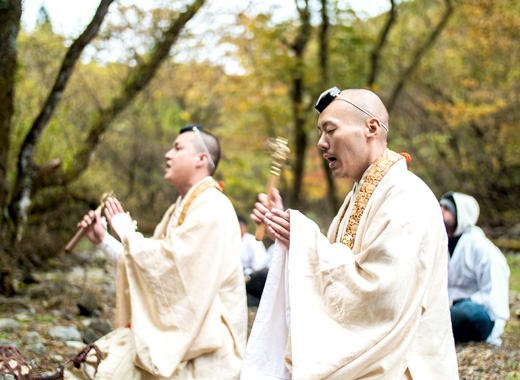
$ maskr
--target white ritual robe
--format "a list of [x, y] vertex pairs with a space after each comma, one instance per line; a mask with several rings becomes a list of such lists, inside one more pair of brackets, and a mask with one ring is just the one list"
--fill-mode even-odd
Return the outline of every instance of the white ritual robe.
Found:
[[[238, 379], [245, 347], [247, 328], [247, 309], [245, 285], [240, 258], [240, 231], [237, 217], [231, 202], [217, 189], [209, 188], [196, 197], [190, 206], [182, 225], [177, 226], [181, 207], [174, 210], [175, 204], [169, 209], [156, 229], [153, 238], [144, 238], [139, 232], [130, 232], [123, 238], [124, 252], [120, 253], [117, 271], [117, 293], [116, 330], [100, 342], [100, 346], [105, 347], [109, 357], [102, 362], [96, 379]], [[120, 357], [132, 364], [109, 364], [111, 354], [116, 361]], [[176, 206], [183, 206], [179, 199]], [[130, 329], [123, 327], [130, 323]]]
[[[408, 172], [404, 161], [398, 161], [384, 176], [369, 201], [360, 221], [353, 249], [339, 243], [333, 243], [321, 234], [317, 225], [297, 211], [290, 210], [291, 224], [289, 253], [277, 242], [264, 292], [249, 340], [241, 376], [245, 380], [290, 379], [399, 379], [404, 378], [445, 380], [459, 378], [450, 317], [447, 290], [447, 238], [438, 202], [427, 186], [414, 175]], [[335, 232], [342, 212], [349, 198], [350, 193], [329, 231]], [[339, 230], [340, 239], [345, 230]]]

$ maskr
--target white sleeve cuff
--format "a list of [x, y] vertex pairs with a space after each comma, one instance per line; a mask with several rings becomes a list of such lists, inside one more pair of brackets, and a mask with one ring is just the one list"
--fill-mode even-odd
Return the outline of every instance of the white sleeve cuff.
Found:
[[112, 227], [120, 238], [122, 243], [124, 241], [124, 237], [130, 233], [135, 231], [137, 227], [135, 221], [133, 221], [129, 214], [125, 213], [117, 213], [112, 219], [111, 224], [112, 222]]
[[111, 260], [113, 264], [117, 264], [119, 252], [123, 249], [122, 244], [112, 236], [107, 231], [102, 242], [96, 245], [97, 248], [104, 252], [107, 258]]

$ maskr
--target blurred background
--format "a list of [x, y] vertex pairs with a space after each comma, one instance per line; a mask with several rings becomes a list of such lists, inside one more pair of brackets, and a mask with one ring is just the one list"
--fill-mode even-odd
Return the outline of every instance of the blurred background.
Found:
[[88, 210], [96, 207], [103, 192], [113, 190], [145, 235], [150, 233], [178, 194], [163, 181], [164, 156], [182, 125], [198, 122], [220, 138], [224, 153], [216, 178], [225, 182], [225, 191], [240, 214], [249, 215], [258, 194], [266, 188], [270, 158], [264, 141], [278, 135], [288, 139], [292, 153], [279, 185], [287, 207], [298, 208], [326, 229], [353, 183], [333, 178], [317, 147], [317, 115], [313, 107], [319, 94], [330, 87], [371, 89], [382, 98], [390, 113], [389, 148], [413, 156], [408, 168], [424, 180], [438, 197], [450, 190], [472, 194], [480, 203], [481, 215], [478, 223], [503, 250], [520, 250], [520, 96], [520, 3], [515, 0], [424, 0], [363, 2], [340, 0], [252, 1], [197, 0], [187, 1], [92, 1], [10, 0], [0, 7], [0, 98], [0, 293], [9, 294], [13, 273], [53, 265], [63, 254], [63, 247], [76, 230], [76, 224]]

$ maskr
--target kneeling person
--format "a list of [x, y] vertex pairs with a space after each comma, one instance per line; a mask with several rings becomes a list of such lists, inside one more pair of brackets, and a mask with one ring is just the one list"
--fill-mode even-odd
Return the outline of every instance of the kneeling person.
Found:
[[[240, 259], [240, 230], [233, 206], [212, 177], [220, 157], [220, 147], [217, 139], [197, 125], [189, 125], [181, 130], [172, 147], [166, 154], [165, 180], [179, 191], [179, 198], [166, 212], [151, 238], [145, 238], [134, 229], [132, 220], [116, 199], [109, 199], [106, 204], [105, 214], [114, 234], [120, 239], [121, 243], [107, 233], [99, 215], [90, 212], [79, 225], [88, 228], [87, 236], [117, 262], [116, 330], [96, 342], [105, 357], [97, 369], [95, 379], [204, 379], [208, 378], [233, 379], [238, 377], [245, 347], [247, 323], [246, 294]], [[83, 378], [82, 369], [68, 371], [65, 378], [72, 379]], [[87, 364], [82, 364], [89, 372], [95, 371]], [[93, 352], [88, 361], [96, 362]]]
[[482, 230], [476, 225], [479, 215], [479, 205], [473, 197], [462, 193], [450, 192], [442, 196], [440, 203], [442, 208], [444, 221], [449, 239], [448, 291], [451, 303], [451, 316], [453, 331], [456, 342], [483, 341], [496, 345], [501, 345], [500, 337], [504, 329], [506, 321], [509, 317], [509, 304], [508, 300], [510, 271], [504, 256], [498, 248], [487, 238]]

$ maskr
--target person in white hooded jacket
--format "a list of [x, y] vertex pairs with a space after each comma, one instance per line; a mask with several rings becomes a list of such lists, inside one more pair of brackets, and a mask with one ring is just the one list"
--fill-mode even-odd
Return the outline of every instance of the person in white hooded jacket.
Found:
[[500, 337], [503, 333], [506, 321], [509, 317], [508, 288], [510, 271], [504, 256], [501, 252], [485, 235], [481, 228], [475, 226], [479, 216], [479, 204], [472, 196], [455, 192], [449, 192], [442, 196], [440, 202], [444, 220], [449, 239], [448, 294], [451, 302], [451, 315], [454, 337], [456, 342], [476, 341], [484, 341], [499, 346], [502, 342]]

